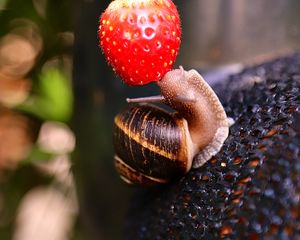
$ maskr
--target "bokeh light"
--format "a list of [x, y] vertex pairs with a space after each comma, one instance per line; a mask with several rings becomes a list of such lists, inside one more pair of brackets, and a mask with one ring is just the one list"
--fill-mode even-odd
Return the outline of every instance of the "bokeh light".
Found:
[[[73, 229], [78, 216], [78, 206], [71, 161], [70, 157], [75, 147], [75, 136], [69, 125], [71, 119], [73, 103], [72, 90], [72, 52], [74, 37], [72, 26], [65, 17], [66, 13], [70, 11], [72, 5], [67, 1], [63, 1], [55, 6], [59, 9], [53, 9], [53, 2], [45, 0], [5, 1], [1, 0], [0, 5], [0, 180], [0, 239], [27, 240], [43, 239], [60, 240], [70, 239], [73, 234]], [[55, 25], [58, 18], [66, 24]]]

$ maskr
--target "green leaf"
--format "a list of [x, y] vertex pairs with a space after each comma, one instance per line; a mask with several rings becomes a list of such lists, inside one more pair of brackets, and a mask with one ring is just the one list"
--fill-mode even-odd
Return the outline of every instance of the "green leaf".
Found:
[[64, 73], [58, 69], [54, 68], [50, 68], [42, 72], [39, 78], [38, 91], [38, 95], [34, 95], [30, 97], [23, 103], [17, 107], [17, 110], [32, 114], [44, 120], [48, 120], [59, 121], [65, 122], [69, 120], [71, 116], [73, 107], [73, 98], [71, 85]]
[[5, 7], [7, 0], [0, 0], [0, 11], [4, 9], [5, 9]]
[[43, 151], [43, 150], [38, 147], [39, 146], [34, 145], [33, 147], [32, 145], [31, 151], [25, 160], [24, 159], [21, 163], [25, 164], [30, 163], [44, 161], [48, 161], [52, 159], [55, 155], [51, 153]]

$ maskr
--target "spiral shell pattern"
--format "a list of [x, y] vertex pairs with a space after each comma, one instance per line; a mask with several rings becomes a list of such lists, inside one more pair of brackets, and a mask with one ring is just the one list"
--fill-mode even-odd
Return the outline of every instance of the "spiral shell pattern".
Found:
[[189, 156], [186, 137], [186, 132], [187, 125], [184, 119], [169, 113], [155, 106], [151, 105], [138, 104], [136, 105], [130, 105], [123, 111], [116, 116], [114, 122], [114, 132], [113, 141], [116, 153], [115, 158], [115, 165], [122, 179], [126, 182], [131, 184], [154, 185], [161, 183], [165, 183], [179, 176], [184, 175], [189, 169], [187, 156]]

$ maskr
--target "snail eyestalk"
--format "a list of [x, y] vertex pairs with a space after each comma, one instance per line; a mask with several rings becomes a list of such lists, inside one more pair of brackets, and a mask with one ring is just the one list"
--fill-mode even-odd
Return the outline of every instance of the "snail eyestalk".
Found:
[[[156, 96], [145, 97], [137, 98], [126, 98], [126, 102], [129, 103], [164, 103], [166, 100], [164, 96], [160, 95], [156, 95]], [[181, 96], [179, 95], [175, 97], [176, 102], [177, 101], [188, 102], [196, 102], [196, 99], [194, 98], [189, 98], [185, 96]]]
[[165, 101], [165, 98], [161, 95], [157, 95], [155, 96], [146, 97], [136, 98], [126, 98], [127, 103], [161, 103]]

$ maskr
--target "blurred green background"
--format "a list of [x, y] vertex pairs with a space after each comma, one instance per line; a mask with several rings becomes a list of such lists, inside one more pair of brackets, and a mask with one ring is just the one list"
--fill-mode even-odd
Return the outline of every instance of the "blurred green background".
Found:
[[[7, 240], [12, 239], [17, 240], [120, 239], [131, 194], [136, 190], [122, 183], [114, 169], [113, 160], [113, 150], [111, 142], [113, 117], [125, 104], [125, 97], [137, 97], [158, 94], [158, 88], [153, 84], [137, 88], [125, 86], [106, 63], [98, 45], [98, 18], [111, 1], [105, 0], [0, 0], [0, 239]], [[208, 82], [222, 81], [229, 74], [240, 71], [244, 66], [265, 61], [299, 49], [300, 41], [300, 2], [293, 0], [254, 0], [250, 2], [246, 0], [195, 0], [185, 1], [175, 0], [182, 19], [183, 32], [181, 49], [175, 66], [184, 65], [186, 69], [195, 68], [201, 71]]]
[[80, 239], [80, 231], [76, 232], [78, 221], [78, 205], [70, 157], [70, 153], [74, 150], [76, 140], [73, 132], [70, 127], [73, 108], [72, 72], [74, 32], [72, 13], [72, 1], [8, 0], [0, 0], [0, 7], [0, 239]]

